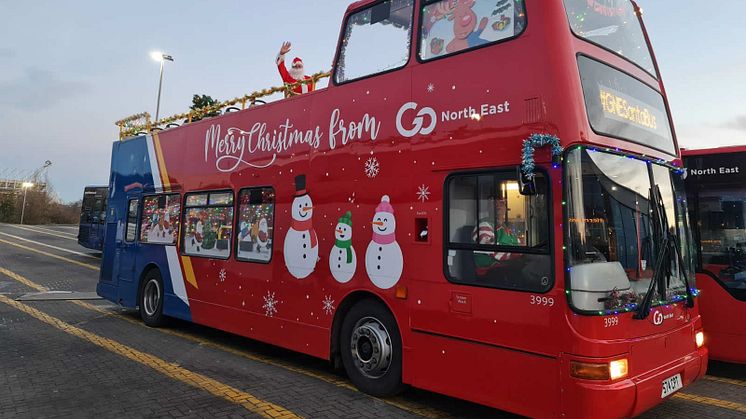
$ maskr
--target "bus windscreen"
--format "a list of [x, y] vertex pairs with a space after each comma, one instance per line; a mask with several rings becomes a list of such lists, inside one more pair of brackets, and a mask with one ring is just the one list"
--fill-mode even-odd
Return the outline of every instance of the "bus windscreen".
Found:
[[591, 126], [596, 133], [626, 140], [653, 148], [675, 156], [676, 150], [666, 107], [662, 95], [657, 91], [646, 84], [610, 66], [582, 55], [578, 57], [578, 62], [587, 111]]

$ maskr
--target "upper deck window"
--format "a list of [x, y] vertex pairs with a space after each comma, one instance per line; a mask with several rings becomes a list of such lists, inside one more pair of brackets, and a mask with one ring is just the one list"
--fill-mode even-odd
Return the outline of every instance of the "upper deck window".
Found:
[[512, 38], [521, 33], [526, 25], [526, 18], [523, 0], [440, 0], [430, 2], [423, 7], [419, 49], [419, 57], [423, 60], [428, 60]]
[[656, 75], [651, 54], [645, 39], [641, 24], [632, 4], [629, 0], [564, 0], [567, 14], [572, 30], [578, 37], [600, 46], [626, 58], [652, 75]]
[[403, 67], [407, 63], [409, 55], [412, 23], [413, 17], [413, 0], [386, 0], [350, 15], [347, 21], [336, 65], [335, 76], [335, 82], [341, 83], [392, 70]]

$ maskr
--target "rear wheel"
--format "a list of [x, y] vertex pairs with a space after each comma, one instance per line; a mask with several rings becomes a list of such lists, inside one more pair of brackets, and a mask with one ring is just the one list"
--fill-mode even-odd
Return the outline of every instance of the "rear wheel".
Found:
[[164, 293], [163, 288], [163, 284], [160, 272], [156, 269], [151, 269], [145, 276], [142, 282], [140, 293], [139, 309], [142, 320], [147, 325], [153, 327], [163, 326], [166, 322], [166, 318], [163, 314], [163, 299]]
[[373, 300], [363, 300], [351, 308], [343, 322], [341, 332], [341, 356], [346, 371], [353, 384], [361, 390], [375, 396], [390, 396], [401, 392], [404, 387], [402, 383], [402, 347], [400, 333], [393, 316], [383, 304]]

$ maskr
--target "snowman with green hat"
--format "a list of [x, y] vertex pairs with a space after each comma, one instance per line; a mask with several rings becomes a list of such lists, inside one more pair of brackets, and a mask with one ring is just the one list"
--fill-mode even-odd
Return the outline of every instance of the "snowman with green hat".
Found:
[[348, 210], [339, 220], [335, 230], [335, 244], [330, 253], [329, 260], [329, 264], [332, 275], [338, 282], [343, 283], [349, 282], [354, 275], [356, 269], [357, 261], [355, 251], [352, 245], [352, 214]]

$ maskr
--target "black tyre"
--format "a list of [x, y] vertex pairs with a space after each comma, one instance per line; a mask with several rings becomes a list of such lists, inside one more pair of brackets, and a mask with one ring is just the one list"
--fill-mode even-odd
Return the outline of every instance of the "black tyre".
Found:
[[401, 336], [393, 316], [383, 304], [373, 300], [362, 300], [351, 308], [344, 319], [341, 330], [340, 342], [343, 365], [352, 383], [363, 392], [380, 397], [390, 396], [400, 393], [404, 388], [402, 381], [402, 351]]
[[141, 318], [146, 325], [153, 327], [165, 326], [166, 318], [163, 314], [163, 309], [164, 291], [162, 278], [158, 269], [151, 269], [145, 276], [141, 284], [139, 304], [139, 310]]

